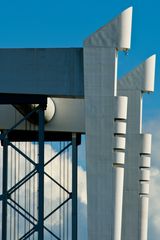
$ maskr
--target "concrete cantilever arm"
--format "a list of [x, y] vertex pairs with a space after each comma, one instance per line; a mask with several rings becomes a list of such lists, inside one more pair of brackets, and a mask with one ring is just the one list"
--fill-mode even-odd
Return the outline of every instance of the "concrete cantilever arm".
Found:
[[126, 76], [122, 78], [119, 82], [120, 89], [129, 90], [139, 90], [142, 92], [153, 92], [154, 90], [155, 69], [156, 63], [156, 55], [152, 55], [141, 64], [133, 70], [126, 75]]
[[129, 7], [129, 8], [125, 10], [118, 16], [110, 22], [98, 30], [87, 38], [84, 42], [84, 46], [87, 47], [101, 47], [116, 48], [120, 50], [123, 49], [129, 49], [130, 47], [131, 38], [132, 14], [132, 7]]

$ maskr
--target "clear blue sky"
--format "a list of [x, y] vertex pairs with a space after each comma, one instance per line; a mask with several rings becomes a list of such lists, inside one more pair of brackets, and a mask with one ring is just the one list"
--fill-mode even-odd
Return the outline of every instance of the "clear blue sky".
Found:
[[159, 104], [160, 100], [159, 94], [160, 86], [159, 54], [160, 50], [160, 16], [160, 0], [145, 1], [139, 0], [132, 1], [124, 0], [82, 0], [78, 1], [74, 0], [42, 0], [2, 0], [0, 3], [0, 48], [21, 48], [42, 47], [81, 47], [84, 39], [89, 35], [100, 27], [105, 24], [129, 6], [133, 6], [133, 17], [132, 40], [131, 49], [127, 57], [122, 52], [119, 57], [119, 77], [131, 70], [151, 55], [155, 53], [157, 54], [157, 65], [155, 87], [155, 93], [145, 97], [144, 108], [144, 122], [148, 121], [152, 118], [160, 118]]

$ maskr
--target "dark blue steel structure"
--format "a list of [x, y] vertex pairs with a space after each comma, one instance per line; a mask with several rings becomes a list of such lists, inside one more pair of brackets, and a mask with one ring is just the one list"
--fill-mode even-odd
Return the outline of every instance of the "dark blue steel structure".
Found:
[[[38, 240], [44, 240], [44, 230], [51, 234], [54, 240], [55, 239], [61, 240], [62, 239], [45, 226], [45, 220], [47, 219], [60, 208], [72, 198], [72, 239], [75, 240], [77, 239], [77, 159], [77, 147], [80, 143], [80, 135], [75, 133], [60, 133], [59, 137], [57, 133], [52, 133], [45, 136], [44, 119], [44, 112], [46, 108], [47, 104], [47, 96], [29, 96], [26, 101], [25, 95], [6, 94], [1, 94], [0, 99], [0, 104], [29, 104], [34, 103], [39, 105], [33, 111], [29, 113], [25, 116], [18, 122], [8, 130], [2, 131], [0, 137], [3, 148], [3, 184], [2, 193], [0, 196], [0, 200], [2, 203], [2, 235], [1, 239], [5, 240], [9, 239], [7, 235], [7, 207], [9, 206], [14, 209], [17, 213], [28, 221], [33, 227], [22, 236], [19, 238], [20, 240], [29, 239], [36, 231], [38, 234]], [[45, 172], [45, 166], [47, 165], [70, 146], [72, 146], [72, 192], [70, 192], [57, 182], [50, 176]], [[38, 175], [38, 214], [37, 219], [15, 201], [12, 198], [11, 194], [12, 194], [36, 174]], [[8, 189], [8, 145], [14, 149], [35, 167], [27, 175], [18, 181], [15, 185]], [[44, 178], [45, 174], [47, 176], [60, 187], [68, 193], [68, 198], [55, 209], [54, 209], [45, 217], [44, 210]], [[45, 163], [44, 160], [44, 143], [49, 139], [64, 141], [65, 139], [70, 140], [70, 143], [66, 146], [55, 156]], [[37, 139], [39, 146], [38, 159], [38, 163], [36, 163], [12, 143], [13, 139], [16, 141], [31, 141]], [[30, 118], [36, 111], [39, 117], [38, 122], [38, 132], [31, 133], [25, 136], [25, 132], [16, 131], [16, 127], [24, 121]], [[56, 137], [53, 135], [57, 135]]]

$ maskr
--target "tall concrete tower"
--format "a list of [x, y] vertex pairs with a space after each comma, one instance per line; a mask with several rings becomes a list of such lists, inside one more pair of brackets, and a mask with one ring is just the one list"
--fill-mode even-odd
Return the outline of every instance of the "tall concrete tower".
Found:
[[118, 50], [125, 50], [130, 48], [132, 9], [131, 7], [123, 12], [116, 18], [112, 21], [87, 38], [84, 43], [84, 85], [85, 107], [86, 150], [87, 168], [87, 187], [88, 209], [88, 239], [91, 240], [103, 239], [112, 240], [121, 240], [121, 235], [122, 201], [123, 199], [123, 183], [125, 151], [126, 118], [127, 116], [127, 97], [117, 97], [117, 74]]
[[126, 145], [126, 159], [125, 168], [124, 187], [122, 229], [122, 240], [134, 240], [136, 239], [141, 240], [147, 240], [148, 226], [148, 212], [149, 192], [150, 166], [151, 144], [151, 134], [143, 133], [142, 128], [142, 102], [143, 94], [153, 92], [154, 90], [155, 59], [155, 55], [153, 55], [131, 72], [129, 73], [118, 82], [118, 94], [128, 96], [128, 113], [127, 122]]

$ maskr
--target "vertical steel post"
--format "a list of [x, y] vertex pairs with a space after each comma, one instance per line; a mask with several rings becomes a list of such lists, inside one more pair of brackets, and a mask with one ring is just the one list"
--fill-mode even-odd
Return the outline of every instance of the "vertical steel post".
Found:
[[43, 240], [44, 238], [44, 227], [43, 229], [44, 221], [44, 106], [42, 105], [40, 105], [39, 112], [39, 154], [38, 171], [38, 240]]
[[4, 189], [2, 189], [3, 193], [2, 191], [3, 196], [2, 207], [2, 238], [3, 240], [7, 240], [7, 196], [8, 180], [8, 141], [5, 137], [2, 141], [3, 141], [3, 184], [2, 188]]
[[77, 138], [76, 133], [73, 133], [72, 136], [72, 240], [77, 240], [77, 226], [78, 222], [77, 215], [77, 191], [78, 193], [77, 188], [78, 177], [77, 170], [78, 161], [77, 148]]

